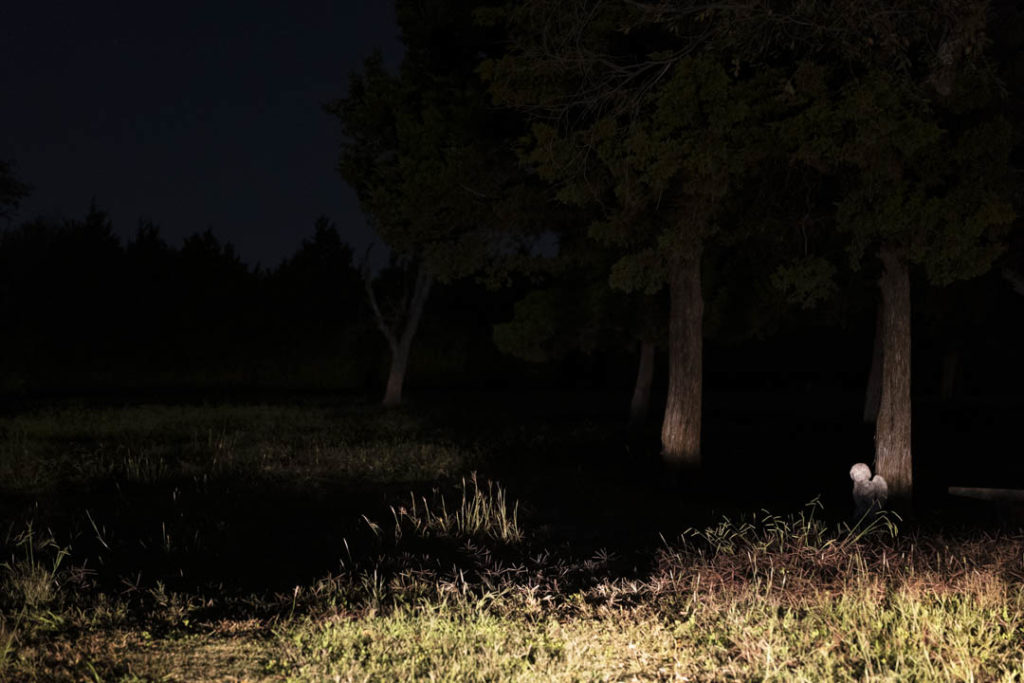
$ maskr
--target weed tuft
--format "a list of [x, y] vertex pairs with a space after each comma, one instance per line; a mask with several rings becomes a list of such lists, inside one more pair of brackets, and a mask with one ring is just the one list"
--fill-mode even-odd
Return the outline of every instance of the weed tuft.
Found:
[[461, 538], [487, 538], [504, 543], [513, 544], [522, 542], [524, 535], [518, 521], [518, 502], [509, 503], [506, 491], [497, 483], [488, 480], [485, 488], [481, 486], [475, 471], [469, 478], [462, 478], [459, 485], [461, 496], [459, 504], [451, 509], [443, 496], [433, 507], [424, 496], [418, 503], [414, 495], [410, 495], [410, 506], [391, 509], [395, 522], [395, 533], [398, 538], [408, 529], [421, 536], [447, 536]]
[[3, 546], [12, 548], [11, 558], [2, 564], [4, 592], [16, 607], [36, 608], [48, 605], [57, 598], [61, 579], [61, 565], [69, 554], [69, 549], [58, 545], [51, 534], [40, 536], [36, 534], [31, 521], [24, 529], [12, 537], [10, 530]]

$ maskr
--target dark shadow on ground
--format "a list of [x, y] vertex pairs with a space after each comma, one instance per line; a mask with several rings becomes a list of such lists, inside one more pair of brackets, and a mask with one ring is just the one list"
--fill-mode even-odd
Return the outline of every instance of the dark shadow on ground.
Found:
[[[703, 473], [666, 473], [659, 460], [657, 424], [638, 434], [626, 431], [622, 395], [592, 392], [553, 394], [420, 395], [402, 409], [422, 418], [426, 430], [485, 451], [480, 476], [500, 482], [521, 505], [521, 521], [530, 536], [520, 551], [524, 557], [544, 549], [581, 558], [605, 548], [625, 558], [624, 571], [642, 572], [656, 547], [687, 529], [766, 508], [777, 514], [800, 510], [814, 498], [824, 505], [820, 515], [837, 521], [851, 514], [849, 465], [872, 460], [872, 428], [859, 422], [859, 395], [780, 392], [766, 400], [764, 394], [712, 393], [706, 396]], [[384, 484], [329, 478], [303, 480], [250, 472], [245, 477], [184, 476], [151, 484], [98, 481], [30, 496], [0, 490], [0, 510], [12, 524], [29, 518], [72, 545], [75, 558], [130, 589], [132, 580], [149, 586], [159, 581], [172, 590], [200, 590], [233, 594], [283, 592], [340, 569], [343, 563], [366, 564], [380, 548], [380, 539], [367, 521], [378, 522], [386, 535], [393, 526], [392, 509], [407, 504], [410, 495], [432, 497], [438, 490], [457, 500], [456, 481], [407, 481]], [[948, 405], [918, 401], [914, 420], [923, 523], [1014, 523], [1005, 511], [947, 499], [943, 493], [948, 485], [1024, 485], [1020, 460], [993, 455], [1010, 429], [1012, 407], [981, 404]], [[307, 397], [308, 404], [349, 411], [353, 403], [325, 397]], [[458, 548], [437, 548], [432, 562], [459, 563]]]

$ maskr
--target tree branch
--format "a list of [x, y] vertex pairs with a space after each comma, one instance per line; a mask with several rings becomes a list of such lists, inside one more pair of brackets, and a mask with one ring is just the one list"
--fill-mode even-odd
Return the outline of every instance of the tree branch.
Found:
[[398, 341], [393, 331], [388, 325], [379, 307], [373, 286], [372, 279], [368, 266], [369, 256], [374, 246], [372, 242], [367, 248], [361, 264], [359, 268], [375, 322], [378, 328], [384, 336], [393, 351], [397, 348]]

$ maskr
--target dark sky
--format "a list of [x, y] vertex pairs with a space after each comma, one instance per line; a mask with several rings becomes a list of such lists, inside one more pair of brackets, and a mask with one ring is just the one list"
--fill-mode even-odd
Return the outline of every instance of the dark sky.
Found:
[[376, 47], [382, 49], [389, 64], [396, 65], [402, 53], [390, 0], [333, 0], [156, 3], [95, 1], [57, 2], [6, 2], [0, 14], [0, 157], [15, 161], [17, 177], [35, 187], [33, 195], [23, 203], [18, 218], [84, 216], [91, 199], [110, 213], [116, 232], [126, 237], [134, 233], [141, 216], [153, 220], [170, 243], [178, 246], [183, 236], [211, 227], [217, 236], [234, 244], [246, 262], [274, 267], [311, 234], [315, 218], [323, 213], [337, 223], [343, 237], [359, 247], [372, 239], [355, 198], [334, 169], [340, 133], [336, 120], [323, 113], [320, 105], [343, 94], [349, 76]]

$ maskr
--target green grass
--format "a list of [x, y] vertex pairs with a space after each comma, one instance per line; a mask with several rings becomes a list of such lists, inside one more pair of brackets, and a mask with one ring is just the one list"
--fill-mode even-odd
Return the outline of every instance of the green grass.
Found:
[[185, 406], [141, 405], [121, 409], [72, 407], [0, 418], [0, 479], [19, 491], [42, 492], [49, 488], [94, 480], [156, 482], [194, 471], [226, 472], [234, 476], [272, 472], [287, 477], [332, 476], [382, 482], [421, 481], [457, 476], [468, 469], [477, 455], [426, 429], [418, 419], [406, 413], [356, 408], [341, 414], [336, 408], [313, 406], [222, 405]]
[[[1024, 538], [1019, 532], [919, 529], [888, 516], [853, 525], [827, 520], [817, 501], [792, 514], [760, 512], [722, 517], [651, 544], [599, 549], [543, 535], [536, 523], [546, 519], [535, 501], [516, 499], [515, 490], [530, 491], [530, 459], [500, 470], [510, 453], [564, 452], [569, 434], [592, 434], [591, 424], [547, 431], [511, 422], [505, 431], [480, 428], [471, 439], [413, 411], [387, 412], [372, 407], [314, 404], [299, 406], [259, 405], [72, 407], [0, 418], [0, 500], [6, 523], [0, 536], [0, 679], [7, 680], [780, 680], [1023, 680], [1024, 665]], [[508, 471], [523, 469], [523, 481], [498, 482], [476, 471]], [[574, 471], [571, 485], [588, 494], [588, 479]], [[609, 499], [610, 517], [626, 511]]]

